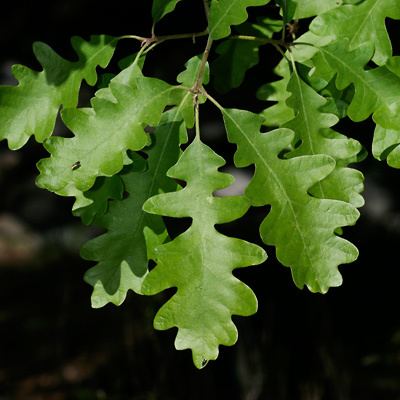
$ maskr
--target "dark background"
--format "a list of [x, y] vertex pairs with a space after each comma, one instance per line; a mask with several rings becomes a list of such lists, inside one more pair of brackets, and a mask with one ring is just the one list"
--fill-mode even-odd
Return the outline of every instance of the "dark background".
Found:
[[[251, 318], [235, 318], [239, 331], [239, 343], [231, 348], [222, 347], [219, 359], [200, 371], [193, 368], [190, 351], [178, 352], [173, 349], [174, 331], [156, 332], [152, 327], [153, 316], [163, 297], [145, 298], [130, 294], [122, 307], [107, 306], [99, 310], [90, 309], [90, 287], [82, 281], [83, 274], [92, 264], [79, 259], [79, 245], [95, 233], [70, 216], [71, 200], [57, 197], [35, 187], [36, 161], [47, 153], [32, 141], [24, 149], [13, 154], [2, 142], [0, 151], [0, 400], [19, 399], [120, 399], [151, 400], [155, 399], [334, 400], [400, 400], [400, 362], [399, 271], [400, 215], [399, 172], [370, 158], [358, 165], [366, 177], [366, 206], [356, 227], [346, 229], [346, 236], [361, 250], [358, 262], [341, 267], [345, 283], [339, 288], [331, 289], [326, 296], [298, 290], [292, 282], [289, 270], [274, 262], [274, 250], [269, 248], [269, 261], [261, 266], [242, 270], [236, 274], [253, 288], [259, 300], [259, 312]], [[133, 34], [149, 36], [151, 24], [151, 1], [113, 1], [104, 6], [98, 1], [68, 0], [47, 5], [38, 1], [2, 2], [0, 20], [0, 79], [3, 84], [11, 82], [9, 66], [19, 62], [39, 69], [31, 50], [32, 41], [45, 41], [66, 58], [75, 58], [68, 41], [72, 35], [108, 34], [112, 35]], [[193, 45], [190, 40], [162, 44], [149, 57], [146, 74], [162, 77], [172, 82], [186, 60], [203, 49], [205, 40], [200, 39]], [[273, 48], [265, 47], [261, 53], [262, 65], [251, 70], [244, 85], [225, 96], [215, 95], [225, 104], [259, 111], [266, 105], [255, 100], [255, 89], [274, 78], [270, 71], [279, 59]], [[201, 2], [187, 1], [178, 6], [176, 13], [160, 24], [158, 34], [199, 31], [205, 28]], [[202, 111], [202, 126], [206, 142], [225, 156], [234, 149], [221, 143], [222, 126], [217, 113], [206, 105]], [[226, 227], [224, 231], [259, 243], [257, 228], [266, 210], [257, 209], [237, 223]], [[371, 146], [373, 127], [370, 121], [355, 125], [345, 120], [340, 131], [360, 140], [369, 151]], [[117, 50], [116, 59], [137, 50], [137, 43], [127, 41]], [[390, 35], [398, 40], [399, 24], [390, 23]], [[84, 86], [83, 105], [91, 92]]]

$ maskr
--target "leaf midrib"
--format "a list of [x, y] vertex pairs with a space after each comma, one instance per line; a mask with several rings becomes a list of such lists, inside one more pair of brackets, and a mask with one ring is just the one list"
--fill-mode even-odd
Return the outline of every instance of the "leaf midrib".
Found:
[[[314, 149], [314, 144], [312, 138], [310, 124], [305, 105], [305, 102], [303, 94], [302, 86], [301, 84], [302, 82], [297, 72], [297, 70], [294, 70], [297, 85], [300, 97], [300, 101], [303, 115], [303, 119], [305, 123], [306, 127], [306, 130], [309, 141], [311, 152], [312, 155], [316, 155], [316, 153]], [[317, 186], [318, 184], [319, 190], [320, 190], [323, 197], [323, 198], [327, 198], [324, 188], [321, 181], [318, 181]], [[320, 130], [319, 128], [318, 133]]]
[[[156, 163], [156, 168], [155, 166], [154, 172], [151, 176], [150, 184], [143, 199], [148, 199], [153, 191], [158, 173], [168, 144], [168, 139], [164, 143], [161, 151]], [[136, 237], [141, 229], [142, 231], [144, 227], [144, 219], [149, 215], [142, 209], [134, 231], [129, 235], [129, 239]], [[127, 261], [125, 259], [121, 260], [119, 256], [118, 259], [119, 265], [115, 268], [109, 268], [109, 272], [106, 273], [108, 279], [113, 279], [117, 273], [121, 270], [121, 266], [123, 261]], [[190, 93], [188, 92], [184, 97], [176, 111], [175, 116], [178, 115], [186, 100]], [[125, 294], [125, 290], [119, 286], [116, 292], [110, 295], [113, 296], [118, 292]], [[168, 131], [168, 138], [171, 134], [172, 128]], [[110, 234], [116, 231], [108, 231], [107, 234]], [[131, 266], [128, 264], [133, 274], [136, 276], [132, 270]]]
[[[85, 151], [85, 156], [81, 158], [81, 163], [83, 164], [82, 160], [92, 159], [91, 155], [99, 148], [105, 146], [109, 144], [110, 140], [112, 141], [116, 136], [107, 136], [107, 138], [93, 146], [90, 147], [90, 150]], [[142, 104], [142, 109], [147, 108], [151, 102], [158, 98], [163, 96], [167, 93], [176, 89], [176, 87], [170, 87], [165, 90], [150, 98], [146, 103]], [[60, 191], [63, 190], [65, 187], [70, 186], [68, 180], [66, 185], [56, 190]], [[101, 172], [101, 167], [96, 168], [98, 169], [92, 168], [95, 169], [96, 176], [98, 176], [98, 172]], [[82, 192], [91, 188], [89, 187], [82, 190], [77, 188], [74, 181], [74, 187], [78, 189], [78, 190]], [[89, 178], [94, 174], [85, 174]], [[68, 163], [70, 164], [71, 159], [68, 159]], [[77, 177], [79, 182], [82, 178]], [[72, 139], [77, 138], [75, 135]], [[125, 122], [124, 126], [128, 125]], [[132, 121], [128, 122], [132, 124]], [[85, 136], [86, 139], [89, 136]]]
[[[354, 77], [361, 81], [364, 86], [368, 88], [376, 97], [378, 104], [384, 104], [384, 98], [379, 91], [376, 90], [375, 87], [368, 82], [363, 75], [367, 72], [362, 69], [357, 71], [352, 68], [350, 64], [346, 64], [342, 59], [338, 57], [333, 53], [328, 52], [325, 48], [320, 48], [321, 53], [325, 60], [328, 65], [330, 64], [325, 55], [326, 54], [332, 58], [336, 61], [346, 70], [350, 73], [354, 75]], [[352, 79], [346, 86], [347, 88], [351, 83], [356, 84]], [[372, 114], [376, 112], [376, 107], [372, 112]]]
[[[349, 48], [351, 49], [353, 48], [352, 45], [353, 42], [356, 38], [359, 33], [363, 28], [366, 23], [366, 22], [370, 17], [370, 16], [374, 11], [376, 7], [380, 2], [382, 0], [376, 0], [375, 4], [372, 6], [368, 12], [365, 17], [359, 25], [352, 38], [349, 43]], [[367, 4], [369, 2], [365, 2], [363, 5]], [[353, 7], [358, 7], [357, 5]]]
[[313, 268], [313, 264], [312, 259], [310, 255], [308, 247], [306, 244], [304, 236], [300, 228], [300, 226], [290, 198], [280, 180], [275, 173], [264, 159], [261, 154], [258, 150], [256, 146], [254, 146], [245, 133], [241, 128], [240, 124], [239, 124], [224, 110], [224, 114], [228, 116], [230, 119], [236, 126], [261, 161], [262, 163], [271, 174], [271, 175], [277, 184], [284, 196], [293, 216], [295, 223], [296, 228], [303, 244], [304, 249], [311, 268]]
[[217, 21], [214, 25], [214, 27], [209, 33], [211, 37], [213, 36], [213, 32], [217, 29], [222, 20], [227, 16], [229, 12], [235, 4], [236, 3], [241, 0], [233, 0], [230, 5], [230, 6], [227, 7], [226, 10]]
[[[172, 128], [170, 128], [168, 132], [168, 139], [164, 143], [156, 164], [156, 168], [154, 169], [154, 173], [150, 175], [151, 179], [150, 180], [150, 184], [146, 193], [143, 197], [146, 201], [150, 196], [153, 192], [155, 184], [157, 180], [158, 172], [162, 163], [168, 144], [168, 140], [172, 132]], [[150, 215], [142, 209], [141, 214], [137, 223], [135, 230], [132, 235], [134, 238], [139, 233], [139, 229], [143, 229], [143, 224], [144, 218]], [[191, 94], [188, 92], [182, 100], [179, 106], [176, 111], [175, 116], [177, 116], [183, 105], [187, 97]], [[148, 175], [150, 171], [146, 171], [148, 172], [144, 174]]]

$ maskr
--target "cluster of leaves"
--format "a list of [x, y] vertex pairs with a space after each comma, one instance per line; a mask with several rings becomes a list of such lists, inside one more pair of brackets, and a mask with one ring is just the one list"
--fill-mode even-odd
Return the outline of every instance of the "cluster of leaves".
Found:
[[[173, 11], [181, 0], [154, 0], [152, 9], [154, 24], [151, 38], [94, 36], [88, 41], [73, 37], [72, 44], [79, 61], [66, 61], [43, 43], [34, 43], [34, 52], [43, 69], [40, 73], [19, 65], [12, 67], [18, 86], [0, 86], [0, 137], [7, 140], [11, 149], [21, 148], [32, 135], [49, 152], [49, 157], [39, 161], [37, 185], [60, 195], [75, 197], [73, 212], [85, 223], [102, 227], [105, 232], [82, 247], [82, 257], [96, 263], [85, 275], [85, 280], [93, 286], [92, 307], [123, 303], [129, 289], [141, 295], [152, 295], [172, 287], [177, 291], [158, 311], [154, 323], [156, 329], [179, 328], [175, 343], [176, 349], [192, 349], [194, 364], [199, 368], [217, 358], [219, 345], [233, 345], [238, 338], [232, 315], [246, 316], [257, 312], [257, 300], [251, 289], [233, 275], [234, 269], [263, 263], [266, 252], [257, 245], [219, 233], [214, 226], [233, 221], [243, 216], [251, 206], [271, 206], [259, 229], [262, 242], [275, 247], [278, 260], [291, 270], [294, 282], [299, 287], [322, 293], [343, 282], [338, 266], [354, 261], [358, 255], [357, 248], [343, 237], [343, 228], [356, 223], [362, 204], [363, 175], [349, 166], [366, 155], [360, 143], [336, 131], [333, 127], [346, 116], [356, 123], [372, 116], [376, 126], [372, 148], [372, 155], [396, 168], [400, 168], [400, 58], [393, 55], [384, 19], [400, 19], [400, 3], [396, 0], [249, 0], [204, 0], [206, 30], [195, 35], [208, 37], [204, 54], [189, 59], [174, 85], [143, 75], [142, 68], [146, 54], [163, 41], [193, 37], [193, 33], [157, 37], [154, 33], [157, 22]], [[241, 85], [248, 69], [259, 63], [258, 51], [261, 46], [270, 46], [283, 56], [275, 71], [280, 79], [260, 87], [258, 98], [274, 103], [259, 114], [237, 109], [226, 109], [206, 92], [210, 81], [217, 90], [224, 92]], [[226, 162], [201, 140], [198, 109], [208, 100], [221, 111], [229, 142], [236, 145], [234, 160], [237, 169], [254, 165], [255, 171], [243, 195], [222, 197], [215, 192], [232, 184], [233, 176], [218, 171]], [[142, 46], [133, 61], [95, 94], [89, 107], [77, 108], [80, 87], [83, 80], [92, 85], [96, 84], [98, 67], [107, 68], [117, 44], [122, 39], [139, 40]], [[191, 227], [176, 237], [169, 236], [162, 216], [191, 219]], [[249, 23], [247, 10], [250, 6], [273, 11], [269, 17]], [[73, 135], [69, 137], [51, 136], [59, 110], [63, 122]], [[304, 35], [295, 38], [295, 24], [302, 24]], [[188, 144], [187, 130], [195, 127], [195, 138]], [[208, 58], [214, 47], [213, 60], [208, 65]], [[149, 261], [156, 263], [149, 271]]]

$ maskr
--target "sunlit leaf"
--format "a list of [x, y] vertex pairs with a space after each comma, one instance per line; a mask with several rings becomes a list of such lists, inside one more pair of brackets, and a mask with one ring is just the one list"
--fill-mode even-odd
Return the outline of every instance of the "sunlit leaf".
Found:
[[260, 229], [261, 237], [265, 243], [276, 247], [277, 258], [282, 264], [291, 268], [294, 281], [300, 289], [305, 285], [313, 292], [326, 292], [330, 287], [341, 285], [342, 278], [338, 270], [339, 265], [354, 261], [358, 255], [357, 249], [350, 243], [334, 233], [338, 228], [354, 224], [359, 216], [357, 209], [348, 203], [336, 200], [320, 199], [310, 195], [309, 190], [333, 171], [335, 167], [335, 160], [327, 155], [310, 155], [284, 159], [279, 157], [280, 153], [290, 147], [295, 135], [290, 129], [278, 129], [264, 134], [260, 133], [263, 118], [247, 111], [237, 110], [224, 110], [223, 113], [229, 141], [236, 144], [235, 163], [237, 167], [245, 167], [255, 164], [255, 173], [245, 193], [254, 206], [271, 205], [271, 210], [262, 223]]
[[110, 302], [119, 305], [124, 301], [129, 289], [141, 294], [142, 282], [147, 272], [148, 260], [151, 256], [154, 246], [163, 243], [168, 236], [161, 217], [144, 212], [141, 207], [148, 198], [160, 192], [175, 190], [177, 185], [174, 181], [166, 177], [166, 172], [177, 160], [180, 152], [179, 145], [179, 130], [180, 122], [172, 121], [177, 115], [176, 111], [172, 110], [155, 132], [155, 141], [152, 146], [147, 152], [148, 156], [147, 160], [138, 155], [135, 156], [133, 164], [127, 167], [120, 175], [124, 184], [126, 196], [123, 200], [110, 200], [107, 213], [96, 219], [96, 224], [106, 229], [106, 233], [88, 242], [82, 249], [83, 258], [99, 262], [85, 274], [85, 280], [94, 287], [92, 298], [92, 306], [96, 308], [101, 307]]
[[116, 40], [109, 36], [100, 36], [92, 36], [89, 43], [78, 37], [73, 37], [71, 41], [73, 48], [78, 56], [78, 60], [73, 62], [63, 59], [48, 46], [40, 42], [34, 43], [33, 48], [36, 57], [44, 69], [40, 72], [34, 71], [22, 65], [13, 65], [13, 75], [20, 83], [16, 86], [0, 86], [0, 139], [7, 139], [10, 149], [17, 149], [23, 146], [29, 139], [33, 135], [38, 142], [42, 142], [52, 134], [58, 112], [61, 106], [65, 108], [77, 106], [79, 90], [83, 80], [93, 86], [97, 79], [96, 67], [106, 68], [114, 52]]
[[[336, 0], [323, 0], [325, 1], [318, 0], [286, 0], [294, 4], [295, 9], [294, 13], [293, 18], [297, 19], [308, 18], [316, 15], [323, 14], [323, 13], [347, 3], [350, 1]], [[352, 0], [353, 3], [363, 1], [361, 0]]]
[[[131, 162], [126, 154], [126, 150], [140, 150], [149, 144], [149, 137], [145, 130], [146, 125], [157, 125], [166, 106], [178, 103], [184, 92], [158, 79], [145, 77], [135, 63], [111, 80], [109, 89], [102, 89], [97, 96], [91, 100], [92, 108], [68, 109], [61, 114], [65, 125], [75, 134], [72, 138], [53, 137], [45, 143], [45, 147], [51, 156], [40, 161], [38, 165], [40, 172], [37, 182], [39, 186], [63, 196], [73, 196], [77, 198], [74, 208], [78, 208], [90, 204], [90, 200], [86, 198], [83, 193], [90, 189], [98, 176], [112, 176], [121, 170], [123, 166]], [[78, 161], [80, 167], [77, 169], [73, 167]]]
[[342, 43], [334, 43], [320, 49], [313, 59], [315, 67], [315, 74], [329, 82], [334, 76], [337, 89], [341, 90], [347, 88], [350, 84], [354, 85], [354, 96], [347, 110], [348, 116], [354, 121], [361, 121], [366, 119], [372, 114], [375, 122], [388, 129], [400, 129], [400, 76], [396, 74], [396, 67], [400, 62], [400, 57], [395, 57], [390, 60], [390, 68], [385, 66], [369, 69], [364, 68], [369, 59], [372, 50], [370, 45], [366, 44], [356, 50], [348, 52]]
[[[319, 36], [328, 36], [333, 40], [343, 41], [349, 40], [349, 50], [355, 50], [365, 43], [369, 43], [372, 47], [371, 59], [378, 65], [383, 65], [392, 55], [392, 47], [385, 23], [385, 18], [400, 19], [400, 2], [397, 0], [364, 0], [358, 4], [352, 5], [345, 5], [331, 10], [321, 15], [314, 19], [310, 26], [310, 30]], [[319, 2], [324, 4], [327, 0]]]
[[287, 100], [287, 105], [294, 111], [295, 117], [283, 126], [295, 131], [300, 144], [295, 150], [289, 153], [288, 157], [294, 157], [304, 155], [327, 154], [336, 160], [336, 167], [334, 171], [309, 190], [316, 197], [334, 199], [349, 202], [356, 207], [360, 207], [365, 203], [360, 193], [363, 189], [363, 176], [358, 170], [347, 168], [349, 161], [355, 160], [361, 149], [360, 143], [354, 139], [350, 139], [330, 128], [340, 120], [333, 114], [325, 112], [323, 108], [327, 105], [327, 101], [312, 88], [303, 81], [295, 68], [288, 85], [287, 90], [292, 94]]
[[372, 152], [375, 158], [382, 160], [386, 160], [389, 166], [400, 169], [400, 130], [386, 129], [379, 125], [377, 125], [374, 134], [373, 142], [372, 147]]
[[281, 62], [275, 69], [275, 74], [283, 78], [282, 79], [263, 85], [257, 92], [257, 96], [260, 100], [277, 102], [275, 104], [266, 108], [261, 114], [264, 119], [264, 125], [271, 127], [279, 127], [294, 118], [294, 111], [288, 106], [286, 102], [290, 94], [287, 89], [290, 77], [290, 70], [286, 62]]
[[232, 274], [233, 269], [261, 263], [265, 258], [264, 250], [253, 244], [222, 235], [215, 229], [215, 225], [230, 222], [242, 216], [247, 210], [249, 205], [244, 197], [213, 197], [215, 190], [229, 186], [233, 180], [230, 175], [218, 172], [218, 168], [224, 165], [224, 160], [196, 138], [183, 154], [176, 165], [168, 171], [169, 176], [186, 182], [185, 188], [176, 192], [158, 195], [149, 199], [143, 207], [148, 212], [176, 218], [191, 217], [192, 221], [190, 228], [170, 242], [155, 249], [157, 265], [147, 276], [143, 284], [143, 293], [154, 294], [174, 286], [178, 290], [157, 313], [154, 323], [155, 328], [162, 330], [177, 327], [178, 333], [175, 342], [176, 349], [191, 349], [195, 366], [201, 368], [209, 361], [217, 358], [219, 345], [233, 345], [237, 339], [237, 330], [231, 319], [232, 315], [248, 316], [257, 311], [257, 300], [252, 290]]
[[[182, 115], [185, 120], [186, 127], [191, 129], [194, 125], [194, 112], [193, 103], [194, 95], [191, 96], [190, 89], [195, 85], [200, 69], [202, 56], [194, 56], [185, 63], [185, 69], [177, 77], [177, 81], [190, 90], [189, 92], [185, 96], [182, 102], [180, 107]], [[207, 85], [209, 81], [210, 77], [210, 71], [208, 61], [204, 68], [204, 74], [202, 84]], [[200, 104], [205, 103], [205, 96], [201, 95], [198, 95], [198, 100]]]

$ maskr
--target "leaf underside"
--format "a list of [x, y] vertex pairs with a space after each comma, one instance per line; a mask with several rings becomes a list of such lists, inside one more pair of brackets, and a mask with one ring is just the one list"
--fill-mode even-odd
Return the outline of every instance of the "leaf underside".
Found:
[[168, 176], [187, 182], [185, 188], [176, 192], [157, 195], [147, 200], [143, 209], [148, 212], [176, 218], [191, 217], [192, 223], [189, 229], [170, 242], [155, 248], [156, 267], [146, 276], [142, 288], [143, 293], [151, 295], [175, 286], [178, 290], [157, 313], [154, 323], [155, 328], [163, 330], [175, 327], [179, 328], [175, 343], [176, 349], [192, 349], [194, 364], [199, 368], [204, 367], [208, 360], [217, 359], [219, 345], [233, 345], [237, 339], [237, 330], [231, 319], [232, 314], [246, 316], [255, 313], [257, 309], [257, 300], [250, 288], [233, 276], [232, 271], [236, 268], [258, 264], [265, 260], [265, 252], [257, 246], [239, 239], [229, 238], [219, 233], [213, 226], [232, 221], [242, 216], [248, 210], [248, 202], [242, 197], [215, 198], [212, 193], [232, 184], [232, 177], [216, 170], [224, 164], [224, 160], [196, 138], [184, 152], [176, 165], [168, 171]]

